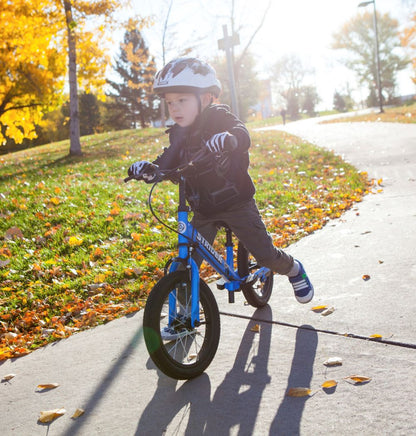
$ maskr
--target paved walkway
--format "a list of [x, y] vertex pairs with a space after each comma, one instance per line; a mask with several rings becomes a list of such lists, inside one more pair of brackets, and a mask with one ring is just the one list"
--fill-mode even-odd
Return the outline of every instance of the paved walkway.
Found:
[[[277, 277], [270, 305], [260, 311], [243, 305], [243, 298], [238, 296], [234, 305], [227, 304], [225, 293], [216, 290], [222, 316], [222, 335], [217, 355], [205, 374], [194, 380], [186, 382], [169, 379], [157, 371], [146, 353], [141, 331], [142, 313], [120, 319], [53, 344], [14, 361], [7, 361], [0, 365], [0, 378], [9, 373], [17, 374], [13, 379], [0, 385], [0, 434], [25, 436], [86, 435], [324, 435], [415, 435], [416, 347], [414, 320], [416, 309], [416, 125], [365, 123], [319, 125], [315, 119], [288, 124], [284, 129], [337, 152], [372, 177], [383, 180], [383, 193], [368, 196], [339, 219], [290, 247], [289, 251], [303, 261], [315, 285], [316, 297], [312, 303], [300, 306], [294, 299], [290, 286], [284, 277]], [[39, 411], [64, 407], [68, 413], [48, 425], [38, 424]], [[314, 394], [306, 399], [285, 396], [288, 387], [310, 387]], [[343, 378], [354, 374], [372, 377], [370, 382], [360, 386], [350, 384]], [[312, 305], [325, 304], [336, 309], [331, 315], [325, 317], [310, 310]], [[60, 383], [58, 388], [42, 393], [34, 392], [38, 383]], [[328, 368], [322, 362], [334, 356], [343, 358], [343, 366]], [[336, 389], [326, 392], [319, 387], [327, 378], [339, 381]], [[69, 418], [77, 408], [85, 409], [85, 414], [76, 420]], [[375, 342], [364, 339], [373, 334], [382, 334], [384, 342]], [[251, 327], [257, 323], [261, 325], [260, 333], [251, 332]], [[372, 277], [367, 282], [362, 279], [363, 273]]]

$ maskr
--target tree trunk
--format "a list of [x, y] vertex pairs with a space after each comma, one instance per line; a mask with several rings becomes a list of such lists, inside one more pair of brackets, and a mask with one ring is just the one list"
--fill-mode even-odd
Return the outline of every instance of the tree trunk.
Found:
[[68, 39], [69, 76], [70, 104], [70, 155], [82, 155], [80, 140], [80, 134], [78, 94], [77, 85], [76, 42], [74, 28], [77, 24], [73, 21], [72, 14], [72, 9], [70, 1], [64, 0]]

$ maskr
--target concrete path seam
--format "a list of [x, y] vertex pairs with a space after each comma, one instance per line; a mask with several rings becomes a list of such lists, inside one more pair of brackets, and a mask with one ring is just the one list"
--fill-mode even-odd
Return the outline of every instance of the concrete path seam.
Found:
[[242, 319], [246, 319], [257, 322], [279, 325], [292, 328], [304, 330], [310, 330], [319, 333], [361, 340], [364, 340], [370, 342], [399, 347], [412, 349], [416, 349], [416, 344], [402, 342], [381, 338], [373, 338], [366, 336], [359, 335], [351, 333], [342, 333], [325, 329], [321, 329], [305, 326], [301, 326], [294, 324], [279, 321], [271, 320], [266, 320], [261, 318], [251, 317], [246, 315], [242, 315], [226, 312], [220, 311], [220, 315], [238, 318]]

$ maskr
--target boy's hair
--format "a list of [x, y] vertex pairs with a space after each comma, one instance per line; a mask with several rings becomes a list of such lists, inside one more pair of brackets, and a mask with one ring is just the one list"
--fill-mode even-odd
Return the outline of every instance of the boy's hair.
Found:
[[153, 87], [154, 92], [162, 97], [167, 93], [171, 92], [178, 93], [194, 93], [201, 94], [206, 92], [211, 93], [218, 98], [221, 90], [221, 84], [217, 78], [214, 68], [207, 63], [196, 58], [179, 58], [169, 62], [163, 69], [157, 72]]

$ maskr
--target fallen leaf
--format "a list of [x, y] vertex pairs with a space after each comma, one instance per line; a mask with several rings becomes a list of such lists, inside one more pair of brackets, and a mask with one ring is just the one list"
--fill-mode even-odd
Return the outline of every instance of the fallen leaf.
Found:
[[56, 409], [45, 411], [41, 411], [40, 413], [39, 422], [46, 423], [50, 422], [66, 413], [66, 410], [62, 408], [58, 409]]
[[325, 311], [320, 314], [323, 316], [327, 316], [331, 314], [335, 311], [335, 308], [333, 307], [331, 307], [325, 310]]
[[311, 310], [315, 312], [320, 312], [327, 308], [327, 305], [317, 305], [319, 306], [312, 307]]
[[300, 397], [309, 396], [311, 392], [311, 389], [303, 387], [297, 387], [293, 388], [290, 388], [287, 393], [287, 396], [296, 397]]
[[24, 236], [22, 232], [18, 227], [15, 226], [10, 228], [5, 232], [4, 239], [9, 240], [20, 239], [24, 239]]
[[365, 383], [371, 381], [371, 378], [364, 376], [356, 375], [353, 375], [343, 378], [348, 381], [351, 381], [356, 384]]
[[329, 366], [337, 366], [342, 365], [342, 359], [339, 357], [333, 357], [331, 358], [330, 358], [324, 362], [324, 365]]
[[370, 275], [366, 274], [365, 273], [362, 277], [363, 280], [366, 281], [370, 280], [371, 276], [370, 278]]
[[251, 330], [253, 332], [258, 332], [256, 333], [260, 332], [260, 325], [258, 324], [254, 324], [256, 325], [252, 327]]
[[75, 419], [84, 414], [86, 412], [83, 409], [77, 408], [74, 413], [71, 417], [73, 419]]
[[16, 376], [16, 374], [10, 373], [12, 374], [5, 375], [2, 379], [2, 381], [8, 381], [10, 380]]
[[42, 390], [51, 389], [57, 388], [59, 385], [58, 383], [50, 383], [48, 384], [39, 384], [37, 387], [37, 388]]
[[0, 268], [2, 268], [6, 266], [10, 263], [10, 259], [5, 259], [7, 260], [0, 260]]
[[337, 386], [337, 382], [334, 380], [328, 380], [324, 382], [321, 386], [322, 388], [327, 389]]
[[382, 260], [377, 261], [380, 263], [378, 264], [382, 264], [385, 262]]
[[370, 335], [370, 338], [374, 340], [380, 340], [382, 339], [382, 335], [378, 334], [374, 334]]

